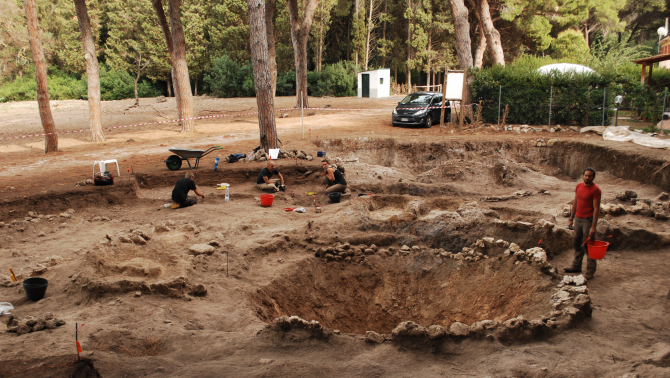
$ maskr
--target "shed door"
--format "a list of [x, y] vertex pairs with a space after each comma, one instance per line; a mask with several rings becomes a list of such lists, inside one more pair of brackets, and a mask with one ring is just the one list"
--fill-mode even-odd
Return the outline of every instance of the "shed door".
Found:
[[362, 97], [370, 97], [370, 76], [371, 75], [363, 73], [365, 74], [362, 74]]

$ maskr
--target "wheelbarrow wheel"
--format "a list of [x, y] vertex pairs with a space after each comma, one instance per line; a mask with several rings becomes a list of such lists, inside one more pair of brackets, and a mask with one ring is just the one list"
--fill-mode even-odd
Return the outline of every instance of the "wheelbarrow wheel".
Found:
[[177, 155], [170, 155], [166, 160], [166, 165], [169, 170], [175, 171], [180, 169], [182, 165], [182, 158]]

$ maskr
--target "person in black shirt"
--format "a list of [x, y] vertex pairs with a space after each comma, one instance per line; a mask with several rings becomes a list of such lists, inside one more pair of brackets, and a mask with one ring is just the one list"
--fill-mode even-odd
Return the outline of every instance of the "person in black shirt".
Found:
[[322, 162], [322, 166], [324, 169], [326, 177], [326, 184], [325, 193], [340, 192], [346, 194], [351, 193], [347, 191], [347, 183], [343, 175], [338, 168], [332, 166], [326, 158]]
[[267, 167], [262, 169], [259, 174], [256, 181], [256, 188], [260, 190], [270, 190], [276, 192], [280, 190], [280, 188], [275, 181], [278, 179], [270, 180], [273, 175], [278, 175], [280, 182], [281, 188], [284, 188], [284, 181], [283, 177], [280, 172], [276, 168], [276, 164], [271, 160], [267, 162]]
[[179, 205], [175, 207], [186, 207], [191, 206], [197, 203], [197, 199], [194, 197], [189, 197], [188, 194], [190, 190], [194, 190], [195, 194], [205, 199], [205, 195], [200, 192], [196, 187], [194, 180], [194, 176], [193, 172], [188, 171], [185, 175], [185, 177], [178, 180], [172, 192], [172, 199], [174, 203]]

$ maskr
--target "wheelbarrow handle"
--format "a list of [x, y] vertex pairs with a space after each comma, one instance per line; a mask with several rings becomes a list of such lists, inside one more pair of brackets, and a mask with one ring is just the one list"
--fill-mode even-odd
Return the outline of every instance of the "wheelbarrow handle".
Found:
[[202, 157], [206, 155], [215, 150], [219, 150], [223, 149], [222, 147], [218, 146], [213, 146], [206, 150], [200, 157]]

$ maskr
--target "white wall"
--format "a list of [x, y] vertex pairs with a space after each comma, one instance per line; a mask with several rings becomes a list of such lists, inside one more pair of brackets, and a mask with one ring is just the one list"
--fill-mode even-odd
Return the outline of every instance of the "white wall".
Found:
[[[362, 74], [368, 74], [370, 78], [370, 98], [377, 98], [386, 97], [390, 96], [390, 69], [381, 69], [377, 70], [358, 72], [358, 79], [357, 94], [360, 99], [362, 96]], [[384, 82], [380, 84], [380, 80]]]

